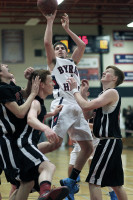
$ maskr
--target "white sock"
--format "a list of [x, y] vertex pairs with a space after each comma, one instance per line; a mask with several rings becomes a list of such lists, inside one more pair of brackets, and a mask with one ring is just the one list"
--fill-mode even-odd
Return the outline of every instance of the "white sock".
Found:
[[109, 192], [112, 192], [114, 190], [110, 187], [108, 187]]

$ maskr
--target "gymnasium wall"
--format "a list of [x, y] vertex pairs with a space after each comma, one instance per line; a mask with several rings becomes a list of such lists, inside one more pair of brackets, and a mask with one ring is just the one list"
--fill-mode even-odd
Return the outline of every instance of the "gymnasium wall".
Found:
[[[23, 75], [24, 70], [28, 67], [31, 66], [36, 68], [37, 66], [40, 67], [46, 66], [46, 57], [44, 49], [43, 40], [44, 33], [46, 25], [44, 22], [44, 25], [29, 26], [19, 25], [1, 25], [0, 28], [0, 35], [1, 35], [1, 31], [4, 29], [20, 29], [24, 30], [24, 63], [15, 63], [9, 64], [9, 67], [16, 78], [17, 84], [25, 88], [26, 82], [24, 78]], [[110, 35], [110, 52], [105, 54], [103, 54], [103, 71], [107, 65], [114, 65], [114, 54], [122, 53], [125, 54], [132, 54], [133, 52], [133, 41], [124, 41], [123, 43], [123, 47], [116, 47], [115, 48], [112, 34], [114, 30], [129, 30], [133, 31], [133, 28], [128, 28], [125, 26], [103, 26], [103, 35]], [[125, 82], [119, 87], [122, 98], [122, 108], [129, 106], [127, 105], [132, 105], [133, 107], [133, 82]], [[77, 34], [80, 35], [98, 35], [98, 30], [97, 26], [80, 25], [75, 25], [71, 26], [70, 24], [70, 28]], [[90, 85], [91, 97], [92, 98], [96, 97], [98, 92], [101, 87], [99, 80], [92, 80], [94, 81], [90, 81]], [[60, 34], [65, 35], [65, 33], [61, 25], [54, 25], [53, 32], [53, 34]], [[121, 70], [126, 71], [133, 71], [133, 64], [129, 64], [125, 65], [117, 65]], [[34, 52], [37, 48], [38, 49], [42, 50], [43, 55], [39, 57], [34, 56]], [[0, 62], [2, 62], [2, 41], [1, 36], [0, 37]], [[97, 55], [99, 54], [86, 54], [85, 53], [84, 58], [88, 58], [90, 56]], [[48, 110], [49, 110], [49, 106], [51, 101], [51, 99], [47, 99], [46, 102]]]

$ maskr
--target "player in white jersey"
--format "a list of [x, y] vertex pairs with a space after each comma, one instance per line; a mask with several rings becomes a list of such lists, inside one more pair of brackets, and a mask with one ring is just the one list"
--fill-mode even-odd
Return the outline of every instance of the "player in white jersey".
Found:
[[66, 133], [68, 133], [72, 140], [76, 140], [79, 144], [81, 148], [81, 150], [77, 159], [75, 165], [69, 178], [60, 181], [61, 185], [66, 185], [70, 188], [70, 193], [67, 199], [74, 200], [74, 193], [78, 192], [78, 188], [76, 184], [76, 179], [93, 150], [92, 142], [92, 138], [90, 129], [83, 115], [82, 110], [75, 101], [74, 96], [70, 93], [70, 89], [68, 84], [66, 81], [68, 77], [74, 76], [78, 83], [78, 91], [80, 86], [80, 79], [77, 67], [76, 66], [79, 62], [83, 55], [85, 49], [85, 45], [83, 41], [74, 33], [70, 30], [69, 25], [69, 18], [67, 14], [64, 14], [61, 20], [62, 26], [67, 33], [73, 40], [76, 43], [77, 47], [74, 51], [72, 55], [71, 59], [67, 59], [67, 48], [63, 43], [57, 42], [53, 47], [52, 42], [52, 33], [53, 23], [56, 15], [56, 11], [53, 15], [49, 15], [45, 16], [47, 20], [47, 24], [44, 37], [44, 43], [47, 56], [47, 61], [50, 71], [52, 71], [53, 79], [55, 83], [54, 97], [56, 98], [52, 103], [51, 107], [53, 110], [56, 105], [61, 104], [63, 105], [63, 109], [58, 116], [54, 117], [52, 125], [54, 132], [55, 130], [59, 137], [59, 143], [53, 147], [52, 144], [47, 144], [48, 152], [51, 147], [51, 150], [58, 148], [61, 144]]

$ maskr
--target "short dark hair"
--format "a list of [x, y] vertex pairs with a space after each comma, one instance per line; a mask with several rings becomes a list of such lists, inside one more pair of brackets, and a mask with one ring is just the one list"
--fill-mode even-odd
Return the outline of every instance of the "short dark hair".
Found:
[[59, 41], [57, 42], [52, 46], [54, 46], [54, 50], [56, 46], [59, 45], [63, 45], [65, 48], [66, 52], [68, 52], [68, 48], [67, 47], [63, 42]]
[[112, 68], [114, 71], [115, 76], [119, 77], [118, 78], [116, 82], [116, 86], [121, 85], [119, 84], [123, 83], [125, 77], [124, 72], [115, 66], [111, 65], [105, 68], [107, 69]]
[[38, 70], [34, 70], [31, 75], [30, 78], [30, 82], [33, 78], [34, 80], [36, 76], [40, 76], [38, 77], [42, 80], [40, 81], [45, 83], [47, 76], [47, 75], [51, 75], [50, 71], [49, 70], [45, 70], [42, 69]]

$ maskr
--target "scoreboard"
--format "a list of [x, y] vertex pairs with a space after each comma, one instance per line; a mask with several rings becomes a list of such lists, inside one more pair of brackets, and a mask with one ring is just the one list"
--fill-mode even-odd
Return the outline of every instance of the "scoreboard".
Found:
[[[85, 53], [107, 53], [109, 52], [109, 48], [110, 38], [109, 36], [98, 36], [84, 35], [80, 35], [78, 36], [86, 45]], [[64, 35], [54, 35], [53, 39], [53, 43], [58, 42], [56, 41], [61, 41], [65, 43], [68, 48], [69, 53], [70, 52], [73, 52], [76, 47], [76, 45], [72, 39], [71, 38], [71, 37]]]

